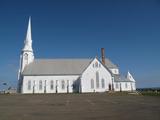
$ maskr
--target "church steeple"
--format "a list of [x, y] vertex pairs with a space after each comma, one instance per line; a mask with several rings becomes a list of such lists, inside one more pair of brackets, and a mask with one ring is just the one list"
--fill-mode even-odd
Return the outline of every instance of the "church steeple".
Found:
[[34, 58], [34, 56], [32, 46], [32, 42], [31, 27], [31, 16], [29, 19], [27, 32], [26, 37], [24, 43], [24, 48], [22, 49], [21, 58], [20, 56], [21, 65], [20, 72], [23, 72], [24, 68], [30, 63], [33, 62]]
[[32, 46], [32, 42], [31, 27], [31, 16], [29, 19], [27, 32], [26, 37], [24, 41], [24, 48], [22, 50], [20, 57], [20, 66], [18, 74], [18, 81], [19, 79], [18, 86], [18, 92], [23, 92], [21, 91], [22, 83], [22, 74], [26, 66], [34, 61], [34, 56]]
[[23, 51], [33, 51], [32, 46], [32, 40], [31, 27], [31, 16], [29, 19], [27, 32], [25, 41], [24, 42], [24, 46]]

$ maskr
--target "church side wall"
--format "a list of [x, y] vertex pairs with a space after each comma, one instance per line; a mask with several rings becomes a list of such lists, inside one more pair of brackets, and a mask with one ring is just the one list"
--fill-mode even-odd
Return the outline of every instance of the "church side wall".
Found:
[[[82, 93], [89, 92], [102, 92], [109, 91], [109, 83], [111, 87], [112, 85], [112, 79], [111, 75], [103, 65], [96, 59], [94, 60], [93, 60], [89, 67], [86, 69], [82, 75], [81, 80], [81, 91]], [[102, 79], [104, 79], [104, 86], [102, 85], [103, 83], [102, 84]], [[91, 80], [95, 81], [92, 84]], [[98, 77], [97, 75], [98, 72]], [[96, 85], [99, 84], [98, 86]]]
[[[73, 92], [73, 87], [74, 85], [72, 84], [76, 83], [76, 82], [79, 77], [78, 75], [72, 76], [74, 75], [68, 76], [70, 75], [66, 75], [62, 76], [24, 76], [23, 82], [23, 86], [22, 93], [68, 93], [66, 92], [71, 93]], [[52, 83], [50, 82], [53, 81]]]
[[114, 90], [117, 91], [135, 91], [136, 89], [135, 83], [133, 82], [115, 82], [114, 85]]

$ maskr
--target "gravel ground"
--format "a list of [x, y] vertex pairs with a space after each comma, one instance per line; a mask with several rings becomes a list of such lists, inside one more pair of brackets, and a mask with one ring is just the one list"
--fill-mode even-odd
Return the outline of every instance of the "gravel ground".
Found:
[[137, 95], [123, 95], [118, 94], [114, 95], [115, 94], [100, 93], [97, 93], [93, 94], [56, 94], [22, 95], [19, 94], [15, 95], [0, 95], [0, 120], [160, 120], [160, 97], [145, 96]]

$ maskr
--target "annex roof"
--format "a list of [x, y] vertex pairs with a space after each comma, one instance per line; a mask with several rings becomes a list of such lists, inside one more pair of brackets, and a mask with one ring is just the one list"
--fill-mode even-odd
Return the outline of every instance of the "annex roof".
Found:
[[132, 82], [132, 81], [128, 79], [124, 76], [118, 75], [114, 75], [114, 81], [117, 82]]

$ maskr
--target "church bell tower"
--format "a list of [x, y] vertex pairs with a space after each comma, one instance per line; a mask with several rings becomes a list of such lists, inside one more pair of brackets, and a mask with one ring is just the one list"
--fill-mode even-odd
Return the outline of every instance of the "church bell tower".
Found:
[[22, 88], [23, 76], [22, 74], [24, 70], [27, 65], [34, 61], [34, 56], [32, 46], [32, 42], [31, 27], [31, 18], [29, 18], [28, 27], [26, 37], [24, 41], [24, 47], [21, 52], [20, 59], [20, 66], [18, 74], [18, 92], [22, 92], [21, 89]]
[[33, 62], [34, 58], [34, 56], [32, 46], [32, 42], [31, 27], [31, 18], [29, 18], [28, 27], [25, 41], [24, 42], [24, 49], [23, 47], [22, 52], [20, 58], [20, 73], [22, 73], [25, 67], [32, 62]]

